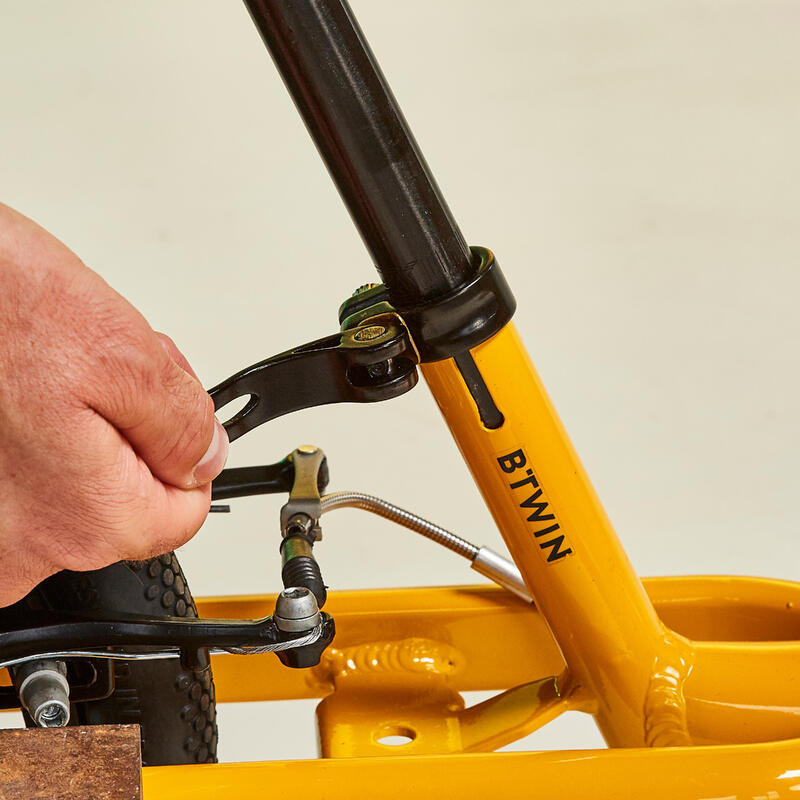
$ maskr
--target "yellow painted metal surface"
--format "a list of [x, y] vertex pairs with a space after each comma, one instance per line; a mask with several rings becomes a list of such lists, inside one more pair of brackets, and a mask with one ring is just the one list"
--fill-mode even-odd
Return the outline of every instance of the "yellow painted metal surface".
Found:
[[[427, 680], [446, 702], [428, 704], [426, 717], [417, 703], [414, 722], [420, 733], [417, 751], [438, 753], [493, 748], [526, 734], [568, 707], [594, 711], [593, 697], [568, 692], [565, 665], [538, 611], [497, 587], [444, 587], [438, 588], [332, 592], [328, 607], [337, 620], [337, 636], [330, 654], [316, 670], [293, 670], [283, 667], [274, 655], [248, 656], [221, 655], [212, 657], [219, 702], [329, 697], [336, 688], [344, 724], [351, 725], [350, 756], [372, 749], [375, 731], [390, 724], [412, 727], [409, 717], [402, 718], [410, 689]], [[797, 638], [800, 584], [762, 578], [714, 577], [645, 578], [644, 586], [660, 618], [683, 636], [693, 637], [694, 666], [684, 685], [687, 727], [696, 744], [762, 742], [800, 736], [800, 643]], [[201, 616], [216, 618], [255, 618], [274, 606], [274, 596], [200, 599], [198, 604]], [[505, 690], [506, 695], [464, 712], [457, 693], [472, 690]], [[321, 741], [326, 754], [344, 755], [342, 746], [336, 743], [336, 715], [322, 714]], [[559, 674], [564, 703], [550, 704], [532, 687]], [[422, 680], [402, 664], [437, 657], [453, 665], [442, 667], [441, 662]], [[427, 733], [430, 723], [436, 731], [436, 716], [449, 716], [456, 729], [443, 738]], [[406, 656], [398, 656], [398, 645], [422, 640], [423, 646], [406, 647]], [[368, 669], [349, 669], [347, 660]], [[365, 689], [369, 700], [356, 696]]]
[[[316, 670], [288, 670], [273, 656], [214, 656], [213, 661], [218, 699], [226, 701], [327, 697], [335, 690], [343, 692], [337, 703], [345, 715], [349, 696], [354, 706], [348, 725], [360, 724], [359, 733], [348, 746], [352, 755], [382, 726], [403, 723], [398, 714], [407, 704], [404, 694], [419, 681], [435, 684], [434, 694], [472, 690], [510, 690], [515, 693], [513, 715], [498, 722], [498, 715], [486, 720], [486, 750], [519, 737], [543, 722], [537, 702], [522, 703], [526, 690], [515, 689], [562, 673], [566, 667], [539, 612], [497, 587], [443, 587], [439, 588], [334, 592], [327, 606], [337, 621], [337, 636], [330, 654]], [[649, 578], [642, 582], [659, 618], [679, 634], [692, 640], [695, 664], [683, 687], [689, 736], [698, 744], [771, 741], [800, 735], [800, 642], [795, 641], [800, 623], [800, 584], [768, 579], [714, 576]], [[199, 600], [201, 615], [224, 618], [257, 616], [274, 605], [274, 596]], [[440, 752], [475, 748], [473, 734], [464, 734], [466, 717], [442, 710], [444, 704], [429, 704], [430, 716], [450, 714], [461, 728], [448, 739], [422, 735], [416, 749]], [[325, 712], [321, 736], [325, 753], [344, 755], [335, 740], [335, 716]], [[420, 678], [402, 665], [428, 657], [436, 667]], [[594, 711], [593, 697], [571, 694], [571, 707]], [[425, 644], [402, 651], [397, 645], [417, 641]], [[436, 666], [438, 657], [452, 662], [452, 667]], [[422, 726], [423, 717], [417, 706], [415, 724]], [[356, 695], [363, 690], [369, 697], [362, 702]], [[347, 668], [348, 659], [363, 669]]]
[[[531, 680], [531, 673], [564, 664], [539, 613], [499, 588], [455, 587], [333, 593], [329, 601], [338, 629], [334, 653], [312, 672], [284, 669], [274, 656], [215, 656], [214, 660], [219, 700], [325, 696], [325, 704], [340, 691], [341, 708], [331, 708], [330, 727], [322, 713], [323, 746], [333, 757], [316, 760], [144, 769], [144, 800], [282, 796], [302, 785], [305, 797], [333, 800], [362, 796], [383, 800], [415, 793], [423, 796], [593, 799], [632, 797], [659, 800], [701, 800], [711, 798], [784, 798], [800, 791], [800, 739], [768, 740], [800, 736], [800, 643], [797, 639], [800, 584], [766, 579], [712, 576], [644, 579], [644, 587], [660, 619], [680, 634], [693, 637], [694, 667], [684, 685], [689, 731], [694, 742], [768, 742], [755, 744], [525, 753], [481, 753], [527, 733], [568, 708], [591, 708], [590, 697], [562, 698], [551, 677]], [[227, 617], [256, 616], [274, 604], [274, 596], [200, 600], [202, 616]], [[472, 708], [442, 708], [466, 688], [499, 688], [493, 674], [503, 671], [503, 688], [522, 684]], [[411, 731], [416, 724], [425, 727], [417, 745], [380, 747], [373, 734]], [[434, 676], [432, 691], [408, 707], [415, 718], [404, 717], [408, 691], [425, 671]], [[359, 664], [375, 667], [357, 676]], [[439, 728], [426, 727], [438, 717], [442, 719]], [[435, 747], [440, 755], [424, 755]]]
[[[783, 797], [800, 790], [800, 739], [800, 706], [800, 642], [795, 641], [800, 623], [800, 584], [767, 579], [715, 577], [648, 578], [642, 582], [660, 620], [691, 641], [696, 660], [684, 687], [688, 729], [695, 744], [721, 743], [725, 746], [480, 755], [526, 734], [568, 709], [594, 710], [594, 698], [568, 691], [567, 677], [551, 678], [565, 665], [538, 610], [495, 587], [448, 587], [331, 593], [328, 607], [337, 620], [337, 639], [323, 663], [314, 670], [285, 669], [275, 656], [213, 656], [218, 701], [282, 699], [293, 697], [324, 697], [319, 726], [323, 749], [330, 757], [317, 761], [265, 762], [259, 764], [145, 768], [145, 798], [230, 798], [281, 795], [304, 782], [307, 797], [352, 797], [354, 790], [371, 798], [392, 798], [410, 791], [439, 792], [448, 797], [472, 796], [616, 798], [621, 796], [663, 798]], [[257, 617], [274, 606], [274, 596], [205, 598], [197, 601], [202, 617]], [[464, 710], [459, 692], [469, 689], [505, 689], [482, 704]], [[408, 746], [381, 746], [375, 734], [415, 733]]]
[[[352, 753], [386, 716], [404, 722], [394, 703], [403, 699], [404, 681], [379, 669], [371, 672], [372, 686], [358, 686], [353, 706], [342, 705], [344, 749], [330, 741], [328, 751], [347, 758], [191, 767], [145, 768], [144, 800], [282, 796], [302, 787], [307, 798], [348, 799], [356, 795], [385, 800], [414, 793], [422, 796], [536, 798], [568, 797], [572, 800], [617, 800], [621, 797], [646, 797], [652, 800], [703, 800], [709, 798], [784, 798], [800, 791], [800, 740], [730, 746], [521, 753], [417, 755], [424, 746], [382, 747], [371, 741], [367, 755]], [[795, 635], [800, 605], [800, 584], [750, 578], [692, 577], [646, 579], [643, 583], [658, 614], [680, 633], [695, 635], [696, 662], [686, 687], [692, 739], [739, 741], [800, 735], [798, 699], [800, 643], [787, 640]], [[348, 672], [347, 659], [414, 663], [424, 658], [441, 659], [432, 671], [451, 680], [451, 688], [493, 686], [492, 665], [505, 671], [505, 680], [518, 683], [534, 669], [546, 669], [559, 661], [551, 636], [540, 623], [539, 613], [498, 588], [456, 587], [449, 588], [333, 593], [329, 602], [338, 622], [337, 653], [319, 672]], [[446, 754], [455, 744], [468, 751], [491, 749], [545, 722], [569, 706], [550, 691], [553, 682], [547, 679], [516, 688], [459, 715], [444, 711], [457, 721], [457, 737], [443, 725], [441, 737], [428, 738]], [[275, 657], [216, 657], [218, 693], [224, 703], [242, 683], [259, 696], [264, 686], [283, 698], [292, 686], [257, 679], [264, 664], [277, 664]], [[199, 603], [205, 616], [247, 616], [273, 603], [273, 598], [217, 599]], [[405, 656], [389, 652], [387, 644], [435, 632], [445, 647], [425, 643], [407, 648]], [[289, 681], [297, 672], [277, 667], [276, 679]], [[223, 664], [239, 664], [239, 677], [219, 668]], [[442, 714], [442, 707], [431, 704], [431, 715]], [[713, 642], [715, 630], [728, 641]], [[505, 651], [514, 654], [508, 662], [499, 656]], [[323, 682], [315, 684], [317, 694], [326, 690]], [[477, 629], [482, 647], [475, 647]]]
[[422, 365], [423, 374], [519, 569], [561, 649], [575, 683], [588, 689], [597, 700], [597, 722], [608, 743], [613, 746], [678, 745], [690, 743], [682, 700], [682, 686], [692, 667], [692, 645], [660, 622], [599, 501], [512, 324], [470, 352], [505, 421], [495, 430], [484, 428], [475, 403], [453, 359]]
[[[325, 609], [335, 617], [337, 631], [333, 647], [341, 650], [357, 645], [396, 641], [418, 637], [457, 646], [463, 667], [452, 676], [452, 684], [457, 691], [503, 689], [563, 671], [564, 662], [541, 616], [530, 611], [530, 606], [501, 589], [489, 586], [331, 592]], [[332, 689], [315, 670], [295, 670], [284, 668], [273, 654], [243, 656], [223, 655], [212, 657], [217, 696], [222, 702], [323, 697]], [[214, 618], [255, 618], [271, 611], [275, 604], [275, 595], [258, 597], [228, 597], [197, 600], [200, 616]], [[506, 657], [499, 659], [495, 656], [502, 645]]]
[[560, 679], [551, 677], [517, 686], [468, 709], [452, 681], [463, 668], [465, 658], [457, 647], [428, 639], [415, 638], [332, 649], [316, 671], [330, 681], [331, 693], [316, 707], [321, 756], [326, 757], [385, 756], [388, 748], [402, 747], [403, 755], [490, 751], [523, 737], [567, 710], [580, 708], [585, 699], [578, 696]]
[[551, 800], [558, 797], [573, 800], [620, 800], [627, 798], [654, 800], [776, 800], [793, 797], [800, 791], [800, 741], [767, 745], [550, 752], [305, 760], [262, 763], [145, 768], [143, 776], [143, 800], [232, 800], [242, 798], [289, 797], [299, 793], [309, 800], [351, 800], [357, 796], [377, 800], [393, 800], [398, 797], [497, 798], [508, 800]]

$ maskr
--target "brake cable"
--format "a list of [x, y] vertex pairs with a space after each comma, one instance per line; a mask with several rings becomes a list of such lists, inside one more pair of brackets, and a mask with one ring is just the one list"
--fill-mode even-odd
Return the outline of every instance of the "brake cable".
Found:
[[382, 517], [410, 530], [414, 531], [469, 560], [473, 569], [527, 602], [533, 601], [519, 571], [513, 562], [485, 546], [477, 546], [457, 535], [409, 511], [380, 498], [365, 493], [353, 491], [340, 491], [321, 496], [321, 513], [325, 513], [339, 508], [358, 508]]

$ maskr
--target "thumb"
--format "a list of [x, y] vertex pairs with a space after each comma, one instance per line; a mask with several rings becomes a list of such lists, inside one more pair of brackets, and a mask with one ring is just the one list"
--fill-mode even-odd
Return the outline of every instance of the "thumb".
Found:
[[138, 342], [138, 352], [116, 351], [113, 362], [104, 361], [104, 366], [113, 373], [107, 377], [106, 391], [92, 406], [121, 433], [155, 476], [166, 483], [179, 488], [188, 489], [207, 483], [217, 476], [224, 466], [228, 452], [228, 439], [225, 430], [215, 417], [213, 402], [196, 377], [188, 362], [169, 337], [152, 332], [147, 342]]

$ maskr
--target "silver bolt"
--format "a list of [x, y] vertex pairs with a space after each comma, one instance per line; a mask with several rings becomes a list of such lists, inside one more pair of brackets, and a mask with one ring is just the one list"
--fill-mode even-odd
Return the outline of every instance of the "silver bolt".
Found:
[[281, 592], [277, 599], [274, 620], [279, 630], [286, 632], [300, 632], [310, 630], [319, 624], [321, 617], [316, 599], [313, 593], [306, 587], [289, 587]]
[[69, 720], [69, 707], [61, 702], [52, 700], [40, 706], [37, 714], [35, 720], [39, 727], [63, 727], [67, 725]]
[[305, 535], [309, 534], [314, 526], [313, 521], [307, 514], [296, 514], [288, 519], [284, 536], [301, 534]]
[[39, 727], [62, 727], [67, 725], [70, 717], [69, 694], [69, 684], [66, 678], [66, 665], [60, 661], [37, 661], [25, 665], [20, 669], [15, 677], [18, 682], [18, 694], [22, 705]]

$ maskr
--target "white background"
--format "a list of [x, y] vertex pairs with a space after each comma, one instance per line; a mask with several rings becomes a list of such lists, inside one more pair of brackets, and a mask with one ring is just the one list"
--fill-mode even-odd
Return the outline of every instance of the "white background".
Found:
[[[800, 7], [788, 1], [471, 2], [360, 0], [354, 8], [468, 241], [493, 248], [518, 298], [517, 324], [637, 570], [642, 574], [731, 573], [796, 578], [800, 573], [797, 499], [800, 389], [797, 360], [800, 235], [797, 218], [800, 195]], [[0, 25], [0, 198], [55, 233], [179, 344], [208, 386], [256, 360], [336, 330], [336, 308], [355, 286], [375, 278], [368, 257], [243, 7], [234, 2], [47, 2], [3, 3]], [[385, 405], [314, 409], [271, 423], [232, 447], [230, 465], [273, 462], [304, 441], [319, 444], [330, 456], [333, 489], [356, 488], [390, 498], [484, 545], [503, 547], [425, 387]], [[331, 517], [319, 555], [331, 588], [426, 585], [480, 580], [459, 559], [381, 521], [349, 511]], [[213, 517], [180, 555], [195, 594], [252, 593], [278, 589], [277, 514], [281, 498], [237, 500], [232, 515]], [[225, 760], [313, 755], [312, 703], [222, 708], [220, 754]], [[591, 746], [600, 740], [582, 724], [568, 720], [537, 735], [535, 746]]]

